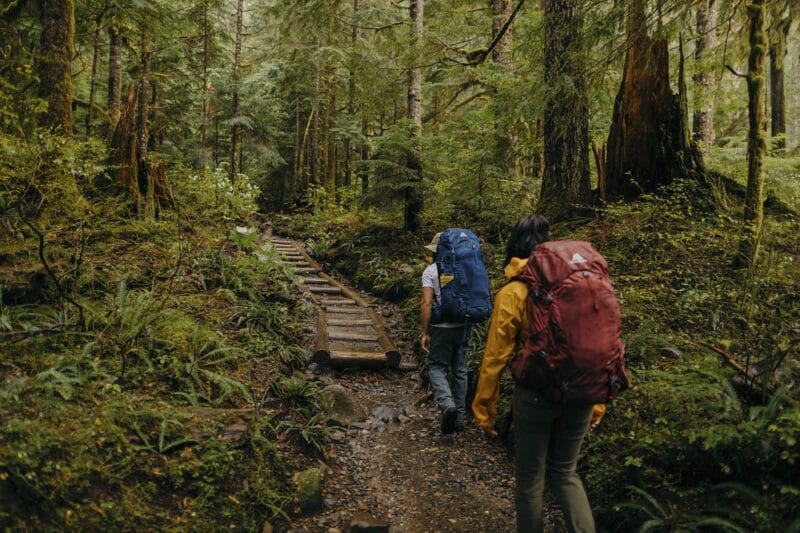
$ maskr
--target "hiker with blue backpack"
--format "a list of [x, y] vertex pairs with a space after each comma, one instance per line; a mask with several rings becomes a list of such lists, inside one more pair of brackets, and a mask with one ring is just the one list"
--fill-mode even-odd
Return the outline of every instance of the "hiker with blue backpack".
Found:
[[515, 382], [512, 404], [516, 461], [515, 505], [518, 532], [539, 533], [543, 531], [542, 495], [547, 473], [552, 490], [563, 510], [568, 530], [572, 532], [593, 532], [595, 527], [590, 505], [576, 468], [579, 451], [590, 424], [596, 423], [605, 411], [605, 403], [614, 399], [628, 385], [624, 365], [624, 348], [621, 337], [620, 309], [608, 276], [606, 260], [586, 241], [550, 241], [548, 220], [537, 214], [520, 220], [512, 231], [507, 246], [504, 273], [509, 282], [497, 292], [472, 410], [476, 422], [487, 434], [496, 435], [494, 427], [500, 390], [500, 374], [508, 367]]
[[488, 276], [478, 238], [470, 231], [459, 228], [451, 228], [435, 235], [432, 241], [424, 248], [432, 254], [431, 262], [422, 274], [421, 329], [421, 347], [428, 355], [428, 374], [433, 394], [441, 413], [440, 418], [441, 431], [445, 434], [463, 430], [465, 426], [466, 407], [465, 403], [468, 383], [466, 363], [473, 324], [487, 319], [491, 312], [491, 299]]

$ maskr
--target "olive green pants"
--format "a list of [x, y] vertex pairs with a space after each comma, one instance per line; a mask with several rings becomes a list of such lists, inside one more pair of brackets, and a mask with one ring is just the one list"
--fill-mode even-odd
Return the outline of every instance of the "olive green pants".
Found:
[[565, 406], [550, 404], [531, 389], [516, 385], [513, 400], [513, 411], [515, 431], [516, 465], [516, 483], [515, 504], [517, 515], [517, 528], [520, 533], [541, 533], [543, 529], [542, 497], [546, 472], [552, 490], [564, 513], [568, 530], [572, 532], [594, 532], [595, 528], [590, 506], [582, 483], [576, 472], [578, 454], [591, 417], [592, 406]]

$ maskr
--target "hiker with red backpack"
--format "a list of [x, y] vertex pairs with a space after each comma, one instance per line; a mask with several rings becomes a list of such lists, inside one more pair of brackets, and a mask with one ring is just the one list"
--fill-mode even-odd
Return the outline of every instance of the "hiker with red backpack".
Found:
[[421, 330], [421, 347], [428, 355], [428, 374], [434, 397], [441, 412], [440, 423], [442, 433], [447, 434], [465, 429], [466, 397], [468, 381], [466, 363], [473, 324], [487, 319], [491, 313], [491, 299], [488, 277], [479, 240], [472, 232], [461, 228], [451, 228], [437, 234], [425, 249], [432, 254], [432, 260], [422, 275]]
[[563, 510], [568, 531], [592, 532], [595, 528], [590, 506], [576, 467], [581, 444], [590, 424], [598, 422], [605, 404], [627, 387], [619, 307], [608, 277], [606, 260], [585, 241], [550, 241], [548, 221], [543, 216], [533, 215], [518, 221], [507, 243], [505, 273], [509, 281], [497, 294], [472, 409], [477, 424], [488, 434], [493, 436], [501, 373], [508, 365], [515, 381], [512, 409], [515, 429], [516, 469], [515, 505], [518, 532], [539, 532], [543, 530], [542, 496], [546, 470], [553, 491]]

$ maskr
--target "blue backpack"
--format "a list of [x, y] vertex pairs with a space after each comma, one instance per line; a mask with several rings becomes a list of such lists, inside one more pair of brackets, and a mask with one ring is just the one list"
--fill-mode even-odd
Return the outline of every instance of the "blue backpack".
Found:
[[460, 228], [449, 228], [442, 233], [437, 247], [436, 258], [441, 296], [434, 306], [432, 312], [432, 323], [452, 322], [457, 323], [467, 322], [476, 323], [484, 321], [491, 315], [492, 305], [488, 274], [478, 238], [468, 230]]

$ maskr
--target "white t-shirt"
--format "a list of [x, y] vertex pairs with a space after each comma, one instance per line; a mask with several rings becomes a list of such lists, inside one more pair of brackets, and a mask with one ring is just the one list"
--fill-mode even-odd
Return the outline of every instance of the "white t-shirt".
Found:
[[[438, 302], [441, 298], [441, 293], [438, 275], [438, 271], [436, 263], [432, 263], [425, 268], [422, 275], [422, 288], [433, 288], [436, 302]], [[464, 323], [457, 323], [445, 322], [443, 323], [431, 324], [431, 327], [439, 327], [452, 328], [464, 326]]]

